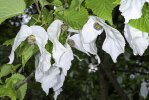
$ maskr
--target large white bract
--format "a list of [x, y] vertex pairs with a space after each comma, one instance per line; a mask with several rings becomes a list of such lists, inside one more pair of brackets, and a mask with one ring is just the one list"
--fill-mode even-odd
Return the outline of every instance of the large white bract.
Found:
[[[75, 58], [73, 58], [73, 53], [70, 46], [66, 43], [67, 44], [63, 45], [58, 41], [59, 39], [59, 38], [61, 31], [61, 27], [63, 24], [63, 22], [59, 20], [56, 20], [48, 27], [48, 31], [49, 41], [50, 39], [53, 44], [53, 48], [52, 53], [53, 57], [55, 60], [54, 66], [59, 67], [57, 68], [62, 69], [60, 73], [59, 74], [58, 79], [56, 84], [53, 88], [55, 92], [54, 98], [56, 99], [58, 95], [59, 95], [62, 90], [61, 88], [65, 79], [66, 74], [67, 76], [67, 71], [69, 70], [71, 65], [71, 61]], [[72, 30], [72, 31], [74, 30], [70, 28], [69, 27], [67, 31]]]
[[147, 97], [149, 90], [149, 89], [147, 86], [149, 84], [144, 81], [141, 83], [140, 94], [144, 99]]
[[149, 44], [149, 40], [148, 33], [143, 32], [130, 26], [131, 25], [126, 24], [124, 30], [124, 34], [130, 46], [133, 50], [134, 55], [138, 55], [142, 56], [145, 51], [147, 48]]
[[121, 0], [120, 6], [119, 10], [121, 11], [123, 16], [124, 16], [125, 20], [125, 24], [126, 23], [130, 22], [128, 21], [132, 19], [137, 19], [141, 17], [142, 15], [142, 10], [143, 6], [146, 1], [147, 0]]
[[43, 30], [45, 29], [39, 26], [32, 26], [30, 27], [26, 25], [22, 25], [20, 30], [15, 38], [14, 43], [12, 47], [11, 53], [9, 57], [10, 61], [9, 60], [9, 64], [13, 64], [12, 63], [14, 59], [14, 53], [17, 48], [22, 42], [23, 41], [27, 39], [30, 35], [33, 35], [35, 38], [35, 44], [37, 44], [40, 50], [41, 55], [45, 50], [45, 46], [47, 42], [48, 38], [48, 36], [45, 30]]

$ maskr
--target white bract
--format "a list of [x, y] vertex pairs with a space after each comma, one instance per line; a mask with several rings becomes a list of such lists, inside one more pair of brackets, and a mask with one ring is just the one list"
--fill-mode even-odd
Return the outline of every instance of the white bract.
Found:
[[140, 92], [141, 96], [145, 99], [147, 97], [149, 90], [147, 86], [147, 83], [143, 81], [141, 84]]
[[134, 55], [138, 55], [142, 56], [144, 52], [147, 48], [149, 44], [149, 40], [148, 33], [143, 32], [130, 26], [131, 25], [126, 24], [124, 30], [124, 34], [130, 46], [133, 50]]
[[35, 77], [36, 81], [40, 82], [42, 85], [43, 90], [44, 90], [47, 94], [49, 90], [47, 88], [53, 87], [54, 83], [55, 85], [57, 81], [56, 78], [57, 80], [57, 75], [59, 74], [59, 70], [57, 68], [53, 68], [53, 66], [51, 69], [51, 65], [50, 61], [51, 59], [51, 55], [47, 50], [46, 52], [45, 46], [47, 42], [48, 38], [47, 32], [42, 27], [38, 26], [33, 26], [29, 27], [26, 25], [22, 25], [22, 26], [15, 39], [14, 42], [11, 53], [9, 57], [10, 61], [9, 63], [12, 63], [14, 59], [14, 52], [21, 43], [23, 41], [28, 38], [28, 42], [30, 43], [31, 41], [31, 44], [34, 43], [38, 45], [40, 51], [37, 56], [36, 54], [35, 61], [35, 68], [36, 66]]
[[121, 11], [123, 16], [124, 16], [125, 20], [125, 23], [128, 23], [130, 19], [137, 19], [141, 17], [142, 15], [142, 10], [143, 6], [146, 1], [147, 0], [121, 0], [120, 6], [119, 10]]
[[[59, 59], [59, 62], [56, 62], [55, 65], [60, 68], [62, 69], [60, 75], [58, 76], [59, 78], [58, 82], [53, 89], [54, 89], [55, 93], [55, 97], [54, 95], [55, 100], [56, 100], [57, 96], [59, 95], [61, 90], [63, 90], [61, 88], [63, 85], [65, 78], [66, 74], [67, 76], [67, 71], [69, 70], [71, 65], [71, 61], [74, 59], [73, 54], [73, 53], [70, 46], [66, 43], [65, 46], [66, 50], [65, 51], [61, 56]], [[56, 53], [58, 53], [57, 51]]]
[[80, 34], [76, 34], [72, 35], [70, 38], [69, 36], [69, 40], [72, 40], [74, 43], [75, 44], [71, 46], [75, 48], [78, 50], [87, 54], [88, 55], [89, 55], [87, 51], [85, 49], [81, 40]]
[[[123, 37], [119, 31], [108, 25], [104, 22], [104, 20], [97, 18], [99, 17], [94, 16], [90, 16], [88, 21], [84, 26], [82, 30], [81, 37], [82, 35], [82, 39], [84, 43], [94, 43], [91, 41], [96, 41], [97, 36], [101, 34], [103, 30], [105, 30], [106, 36], [106, 38], [103, 44], [102, 49], [109, 54], [110, 54], [114, 62], [118, 62], [116, 60], [119, 55], [124, 52], [125, 42], [124, 38]], [[95, 23], [99, 23], [97, 24], [101, 25], [102, 28], [100, 30], [96, 30], [94, 27]], [[90, 37], [87, 36], [89, 35]], [[89, 30], [88, 28], [89, 26]], [[91, 36], [92, 34], [92, 38]]]
[[88, 55], [92, 54], [96, 56], [95, 57], [98, 61], [98, 65], [100, 63], [100, 59], [98, 55], [97, 56], [97, 51], [96, 42], [95, 44], [96, 39], [93, 41], [89, 43], [83, 43], [82, 39], [81, 41], [81, 37], [80, 34], [81, 36], [81, 31], [80, 31], [76, 34], [73, 35], [68, 39], [71, 40], [75, 43], [74, 44], [72, 47], [76, 48], [78, 50], [87, 54]]
[[[58, 94], [60, 93], [61, 89], [62, 86], [64, 81], [65, 77], [63, 73], [61, 75], [60, 72], [61, 74], [59, 67], [58, 67], [54, 65], [51, 66], [51, 64], [49, 64], [50, 60], [50, 56], [47, 54], [44, 56], [43, 56], [39, 53], [40, 54], [36, 55], [35, 60], [35, 64], [36, 68], [35, 77], [36, 81], [40, 82], [43, 90], [44, 90], [47, 95], [48, 95], [49, 91], [49, 88], [53, 88], [55, 92], [55, 100], [56, 100]], [[43, 71], [41, 68], [44, 67], [50, 67], [47, 71]], [[42, 57], [44, 58], [41, 58]], [[44, 60], [41, 60], [42, 59]]]
[[55, 93], [54, 97], [55, 99], [56, 100], [57, 96], [59, 95], [62, 90], [61, 88], [63, 85], [64, 79], [65, 81], [65, 76], [67, 75], [67, 71], [69, 70], [71, 65], [71, 61], [75, 58], [73, 58], [73, 53], [70, 46], [66, 43], [65, 45], [62, 45], [58, 40], [63, 27], [61, 26], [64, 25], [64, 29], [66, 28], [67, 30], [65, 31], [71, 31], [69, 30], [73, 31], [74, 30], [68, 27], [68, 30], [67, 28], [63, 23], [63, 22], [59, 20], [55, 20], [48, 28], [48, 32], [49, 40], [51, 40], [53, 44], [53, 49], [52, 51], [53, 57], [55, 60], [54, 66], [56, 66], [58, 68], [60, 69], [58, 70], [62, 69], [58, 76], [58, 78], [57, 82], [53, 88]]
[[99, 24], [97, 21], [96, 17], [92, 16], [90, 16], [89, 19], [85, 25], [83, 27], [82, 32], [81, 36], [82, 34], [82, 39], [84, 43], [90, 43], [95, 40], [96, 40], [97, 36], [101, 34], [103, 32], [103, 28], [102, 28], [98, 30], [97, 30], [94, 28], [97, 22]]
[[29, 27], [26, 25], [22, 25], [20, 30], [16, 36], [15, 41], [14, 39], [14, 43], [12, 47], [11, 53], [9, 57], [10, 61], [9, 62], [10, 65], [13, 61], [14, 59], [14, 53], [17, 48], [22, 42], [22, 41], [26, 40], [29, 36], [32, 36], [30, 35], [34, 36], [35, 40], [35, 44], [37, 44], [39, 48], [41, 55], [45, 50], [45, 46], [47, 42], [48, 38], [48, 36], [45, 30], [43, 30], [45, 29], [39, 26], [33, 26]]

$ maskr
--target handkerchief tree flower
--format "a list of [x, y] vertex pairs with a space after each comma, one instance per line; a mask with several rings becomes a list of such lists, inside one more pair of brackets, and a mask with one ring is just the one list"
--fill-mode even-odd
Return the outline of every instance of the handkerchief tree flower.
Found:
[[[78, 100], [97, 99], [103, 100], [114, 99], [121, 97], [121, 99], [128, 100], [140, 97], [142, 99], [148, 99], [148, 90], [149, 92], [148, 83], [149, 79], [147, 76], [149, 72], [148, 69], [148, 64], [143, 60], [148, 58], [148, 52], [145, 53], [149, 45], [149, 0], [51, 0], [0, 0], [0, 24], [6, 20], [10, 23], [9, 26], [19, 26], [20, 24], [9, 19], [7, 19], [20, 14], [17, 18], [22, 18], [23, 22], [14, 39], [8, 40], [2, 45], [12, 45], [10, 55], [6, 57], [8, 63], [0, 66], [0, 92], [0, 97], [5, 98], [9, 97], [13, 100], [23, 100], [28, 87], [32, 89], [34, 81], [39, 82], [43, 91], [42, 98], [40, 96], [37, 98], [42, 100], [46, 98], [51, 99], [54, 97], [54, 100], [61, 99]], [[130, 54], [131, 48], [134, 55], [146, 56], [142, 59], [138, 59], [132, 63], [128, 63], [134, 58], [130, 58], [131, 52]], [[75, 92], [68, 87], [71, 85], [78, 93], [74, 96], [68, 94]], [[74, 84], [71, 84], [64, 86], [65, 80], [72, 80], [65, 84], [74, 82]], [[74, 80], [75, 80], [77, 75], [82, 77], [75, 83]], [[65, 87], [67, 87], [69, 91], [65, 98]], [[27, 22], [25, 16], [29, 16], [31, 21]], [[75, 84], [77, 85], [82, 91], [78, 91], [78, 88], [75, 88]], [[60, 95], [63, 89], [64, 97]], [[25, 77], [32, 71], [32, 72], [26, 79]], [[83, 84], [79, 84], [80, 80], [84, 82]], [[97, 95], [96, 88], [100, 91]], [[36, 80], [30, 80], [34, 76]], [[39, 95], [37, 90], [34, 94]], [[9, 28], [7, 28], [7, 32], [10, 33]], [[52, 93], [51, 88], [54, 94], [51, 98]], [[3, 48], [0, 44], [0, 50]], [[75, 69], [80, 69], [76, 71], [72, 71]], [[31, 8], [33, 12], [29, 12]], [[0, 51], [0, 55], [4, 52]], [[98, 77], [94, 76], [98, 73]], [[131, 89], [127, 88], [131, 85]], [[129, 75], [125, 73], [130, 73], [130, 77]], [[35, 99], [30, 97], [29, 97], [29, 99]], [[14, 28], [15, 31], [18, 28]], [[134, 71], [130, 70], [134, 68]], [[85, 83], [83, 79], [86, 79]], [[99, 83], [97, 87], [96, 83]], [[1, 58], [0, 60], [0, 64], [1, 65]]]
[[[83, 40], [83, 42], [86, 43], [90, 43], [90, 42], [95, 40], [96, 39], [98, 35], [100, 35], [103, 31], [104, 30], [106, 34], [106, 38], [103, 44], [102, 49], [108, 53], [109, 54], [110, 54], [114, 62], [118, 62], [116, 60], [119, 54], [124, 53], [125, 41], [123, 37], [119, 31], [113, 28], [105, 23], [104, 20], [97, 18], [99, 17], [94, 16], [90, 16], [88, 21], [84, 26], [82, 30], [82, 35], [81, 33]], [[96, 28], [98, 24], [99, 27], [100, 26], [101, 29], [100, 30]]]
[[133, 50], [134, 55], [138, 55], [142, 56], [145, 51], [147, 48], [149, 44], [149, 40], [148, 33], [140, 31], [140, 30], [134, 28], [127, 24], [126, 23], [124, 30], [124, 34], [130, 46]]
[[59, 76], [58, 82], [57, 82], [55, 87], [53, 87], [54, 91], [55, 91], [55, 95], [54, 98], [56, 99], [58, 95], [59, 95], [61, 91], [61, 87], [63, 86], [63, 83], [65, 79], [66, 74], [67, 76], [67, 72], [70, 68], [71, 64], [71, 62], [74, 58], [73, 59], [73, 54], [71, 48], [66, 41], [65, 45], [62, 45], [59, 41], [59, 37], [61, 33], [61, 31], [73, 30], [70, 28], [65, 24], [61, 21], [60, 20], [56, 20], [48, 27], [47, 32], [48, 30], [49, 41], [50, 39], [53, 44], [53, 47], [52, 54], [55, 61], [54, 66], [56, 66], [60, 71], [60, 67], [62, 70], [59, 74], [58, 78]]
[[11, 53], [9, 57], [10, 61], [9, 60], [9, 64], [12, 64], [14, 59], [14, 53], [17, 48], [24, 40], [28, 39], [28, 43], [33, 44], [34, 44], [34, 43], [38, 45], [39, 49], [41, 54], [43, 54], [43, 53], [45, 50], [45, 46], [47, 42], [48, 38], [48, 36], [45, 30], [43, 30], [45, 29], [39, 26], [32, 26], [30, 27], [26, 25], [22, 25], [20, 30], [15, 38], [14, 43], [12, 47]]

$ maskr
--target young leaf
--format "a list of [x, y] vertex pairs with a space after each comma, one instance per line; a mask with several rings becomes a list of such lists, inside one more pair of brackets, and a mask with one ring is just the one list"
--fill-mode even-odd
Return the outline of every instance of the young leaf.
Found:
[[87, 8], [90, 8], [93, 12], [95, 14], [99, 17], [105, 20], [107, 20], [111, 25], [112, 23], [112, 13], [113, 9], [117, 6], [116, 5], [112, 3], [116, 0], [86, 0], [86, 4]]
[[39, 0], [40, 3], [43, 8], [45, 5], [49, 5], [49, 2], [46, 0]]
[[13, 65], [9, 64], [3, 64], [5, 65], [1, 66], [0, 73], [0, 81], [2, 77], [6, 76], [11, 73]]
[[113, 4], [120, 5], [121, 0], [115, 0], [117, 1], [113, 2]]
[[[20, 74], [16, 74], [12, 75], [9, 79], [6, 80], [6, 87], [9, 88], [15, 89], [18, 84], [26, 78], [22, 75]], [[23, 100], [24, 97], [26, 93], [27, 87], [27, 83], [26, 83], [23, 85], [16, 91], [17, 97], [19, 100]]]
[[10, 46], [12, 46], [14, 42], [14, 38], [12, 39], [7, 40], [2, 44], [6, 46], [12, 45]]
[[145, 32], [149, 33], [149, 23], [148, 25], [149, 21], [149, 4], [147, 3], [145, 3], [142, 10], [142, 17], [138, 19], [130, 20], [128, 24], [135, 28], [136, 28], [144, 32]]
[[[36, 20], [35, 19], [38, 19], [39, 15], [38, 14], [35, 14], [32, 16], [31, 20], [27, 23], [28, 26], [31, 26], [34, 25], [34, 23], [36, 23]], [[36, 18], [34, 19], [34, 18]]]
[[24, 0], [0, 0], [0, 24], [5, 20], [9, 18], [20, 14], [23, 13], [24, 9], [25, 11], [26, 5], [25, 3]]
[[16, 72], [16, 71], [21, 65], [22, 64], [18, 64], [12, 67], [12, 73], [11, 71], [12, 74]]
[[47, 12], [45, 7], [42, 12], [43, 16], [42, 22], [43, 20], [43, 22], [41, 23], [50, 25], [53, 20], [53, 10], [50, 11], [49, 14]]
[[62, 6], [62, 2], [59, 0], [55, 0], [51, 3], [53, 4], [57, 7]]
[[17, 99], [17, 95], [15, 90], [13, 88], [9, 88], [5, 87], [5, 85], [1, 86], [0, 87], [0, 97], [4, 97], [7, 96], [11, 98], [11, 100], [16, 100]]
[[22, 64], [24, 67], [26, 63], [31, 57], [32, 56], [39, 50], [37, 46], [38, 45], [34, 45], [26, 44], [24, 49], [23, 50], [22, 55], [21, 53], [22, 57]]
[[1, 67], [0, 72], [0, 83], [2, 83], [1, 78], [5, 76], [6, 76], [11, 73], [15, 73], [15, 71], [16, 71], [19, 66], [20, 68], [20, 64], [13, 66], [15, 65], [9, 64], [5, 64]]

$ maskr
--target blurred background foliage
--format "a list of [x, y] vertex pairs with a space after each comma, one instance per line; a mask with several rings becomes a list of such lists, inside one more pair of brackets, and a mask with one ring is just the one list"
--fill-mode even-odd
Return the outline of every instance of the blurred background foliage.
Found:
[[[102, 100], [101, 91], [101, 85], [100, 74], [100, 70], [98, 70], [95, 72], [89, 72], [89, 64], [91, 63], [95, 64], [97, 63], [94, 58], [95, 57], [89, 57], [86, 55], [74, 49], [72, 50], [83, 60], [81, 61], [75, 58], [72, 63], [71, 69], [69, 71], [63, 86], [63, 90], [61, 94], [58, 96], [58, 100]], [[147, 49], [143, 56], [134, 56], [132, 52], [132, 51], [127, 42], [125, 53], [120, 55], [118, 58], [117, 64], [112, 62], [111, 58], [107, 61], [108, 63], [108, 67], [111, 69], [115, 76], [121, 87], [125, 92], [131, 99], [132, 100], [142, 100], [144, 99], [140, 97], [140, 88], [142, 80], [148, 81], [149, 79], [149, 49]], [[10, 53], [11, 49], [11, 46], [4, 46], [3, 44], [6, 40], [11, 39], [15, 37], [23, 21], [23, 15], [21, 16], [17, 16], [10, 19], [8, 19], [0, 25], [0, 66], [7, 63], [8, 61], [8, 57]], [[51, 88], [49, 95], [46, 95], [42, 89], [40, 83], [36, 82], [34, 78], [32, 78], [28, 83], [27, 93], [26, 94], [24, 100], [53, 100], [53, 93]], [[123, 100], [123, 99], [119, 94], [117, 90], [116, 90], [104, 71], [102, 71], [102, 74], [105, 82], [104, 85], [106, 86], [107, 96], [108, 94], [107, 100]], [[112, 26], [118, 29], [121, 33], [123, 33], [124, 23], [123, 25], [124, 19], [120, 14], [120, 13], [117, 6], [113, 12], [113, 21], [115, 26]], [[25, 75], [25, 77], [29, 76], [32, 71], [35, 70], [34, 60], [34, 56], [32, 56], [26, 64], [21, 74]], [[103, 38], [100, 35], [97, 40], [97, 45], [100, 56], [102, 60], [105, 57], [102, 55], [100, 55], [102, 43]], [[32, 7], [28, 8], [29, 14], [30, 15], [36, 14], [38, 13], [34, 4]], [[19, 64], [21, 64], [21, 62], [20, 58], [19, 58], [15, 60], [14, 65]], [[98, 66], [98, 69], [100, 69], [101, 66]], [[149, 95], [147, 99], [145, 100], [149, 100]], [[104, 34], [103, 37], [105, 38]]]

